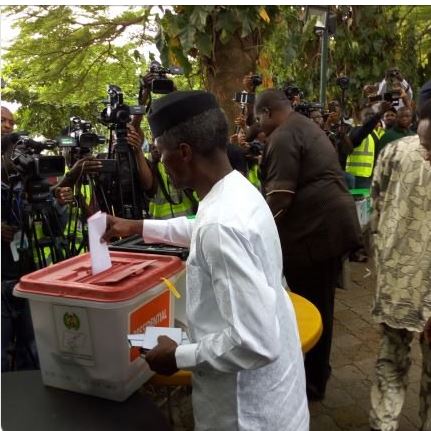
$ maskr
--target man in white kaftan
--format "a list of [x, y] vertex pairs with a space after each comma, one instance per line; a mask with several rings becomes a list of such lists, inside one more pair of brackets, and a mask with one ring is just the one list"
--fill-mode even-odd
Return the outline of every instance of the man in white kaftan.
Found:
[[[223, 114], [219, 110], [214, 99], [213, 106], [193, 115], [192, 124], [186, 119], [156, 141], [166, 165], [174, 181], [184, 187], [186, 183], [197, 191], [200, 201], [196, 220], [189, 220], [183, 217], [169, 220], [144, 220], [143, 235], [147, 242], [162, 242], [191, 247], [187, 264], [187, 317], [191, 344], [178, 346], [166, 337], [160, 337], [158, 346], [145, 355], [151, 368], [158, 372], [173, 373], [177, 368], [190, 369], [193, 373], [193, 407], [196, 430], [304, 431], [309, 429], [309, 417], [305, 388], [305, 376], [299, 336], [293, 306], [282, 285], [282, 253], [276, 226], [270, 210], [260, 193], [240, 174], [231, 168], [226, 157], [227, 128]], [[166, 105], [176, 104], [175, 112], [184, 111], [177, 106], [197, 93], [201, 99], [194, 104], [207, 103], [204, 99], [213, 96], [203, 92], [185, 92], [162, 102], [153, 107], [153, 125], [150, 115], [150, 124], [155, 135], [158, 131], [154, 124], [160, 111], [166, 115]], [[142, 228], [142, 222], [110, 218], [106, 239], [112, 235], [136, 233]], [[200, 142], [209, 134], [221, 134], [222, 143], [213, 151], [202, 150]], [[173, 150], [169, 140], [174, 135], [180, 144]], [[196, 141], [186, 135], [192, 129]]]

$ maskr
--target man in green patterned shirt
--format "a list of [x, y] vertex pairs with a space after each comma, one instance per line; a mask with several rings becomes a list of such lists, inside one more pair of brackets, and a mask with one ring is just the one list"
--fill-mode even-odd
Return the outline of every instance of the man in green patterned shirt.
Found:
[[415, 333], [420, 334], [423, 366], [420, 394], [420, 405], [421, 431], [431, 431], [431, 346], [425, 339], [423, 330], [427, 321], [431, 316], [431, 165], [430, 161], [431, 141], [431, 99], [422, 105], [418, 130], [419, 136], [407, 136], [394, 142], [383, 150], [377, 162], [372, 185], [372, 197], [373, 211], [371, 225], [374, 246], [377, 275], [377, 288], [372, 314], [375, 320], [381, 324], [382, 336], [376, 366], [377, 380], [371, 390], [370, 424], [373, 430], [394, 431], [398, 429], [398, 419], [403, 405], [407, 384], [407, 375], [411, 362], [410, 355], [410, 345]]

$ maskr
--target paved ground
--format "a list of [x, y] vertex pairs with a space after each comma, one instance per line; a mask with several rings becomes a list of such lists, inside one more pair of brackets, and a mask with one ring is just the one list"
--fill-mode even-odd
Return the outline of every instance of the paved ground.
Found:
[[[336, 299], [333, 347], [331, 359], [333, 373], [327, 387], [326, 399], [321, 402], [314, 402], [309, 405], [311, 417], [310, 431], [369, 431], [368, 418], [370, 385], [374, 377], [374, 366], [378, 345], [378, 326], [374, 324], [370, 316], [370, 309], [375, 281], [373, 272], [370, 272], [371, 265], [366, 263], [350, 263], [350, 286], [345, 290], [337, 290]], [[412, 365], [409, 375], [409, 385], [400, 423], [400, 431], [413, 431], [419, 429], [418, 407], [419, 403], [420, 362], [421, 356], [417, 336], [412, 347]], [[174, 431], [188, 431], [193, 429], [192, 411], [189, 390], [180, 387], [172, 396], [172, 406]], [[166, 395], [159, 389], [147, 388], [157, 403], [167, 412]]]

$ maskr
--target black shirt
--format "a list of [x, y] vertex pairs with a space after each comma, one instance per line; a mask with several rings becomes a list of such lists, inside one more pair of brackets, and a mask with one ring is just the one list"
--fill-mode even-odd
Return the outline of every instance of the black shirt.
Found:
[[344, 182], [335, 149], [325, 134], [314, 122], [302, 115], [292, 111], [285, 123], [277, 128], [269, 137], [269, 143], [265, 149], [261, 166], [264, 195], [275, 190], [288, 190], [294, 193], [292, 204], [277, 222], [284, 257], [289, 262], [296, 262], [305, 265], [342, 255], [360, 245], [360, 227], [357, 217], [355, 203]]

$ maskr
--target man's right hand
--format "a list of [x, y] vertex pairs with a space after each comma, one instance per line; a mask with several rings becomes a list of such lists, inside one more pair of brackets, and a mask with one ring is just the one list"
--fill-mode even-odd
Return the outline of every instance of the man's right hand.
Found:
[[113, 238], [126, 237], [138, 234], [142, 236], [143, 230], [143, 220], [131, 220], [107, 215], [107, 227], [106, 231], [102, 237], [102, 242], [109, 242]]
[[392, 103], [389, 101], [385, 100], [381, 102], [379, 108], [379, 114], [382, 115], [386, 112], [392, 108]]

